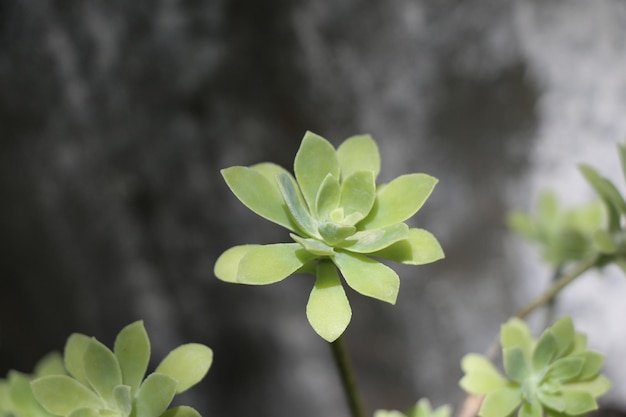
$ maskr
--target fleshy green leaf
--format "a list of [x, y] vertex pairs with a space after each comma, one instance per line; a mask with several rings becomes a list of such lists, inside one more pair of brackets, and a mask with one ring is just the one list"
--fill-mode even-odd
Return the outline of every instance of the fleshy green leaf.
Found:
[[515, 346], [513, 347], [503, 348], [503, 360], [505, 372], [515, 381], [522, 384], [526, 378], [530, 375], [530, 366], [527, 361], [527, 357], [521, 347]]
[[83, 364], [85, 376], [92, 387], [106, 402], [113, 402], [113, 391], [115, 387], [122, 384], [122, 373], [118, 362], [113, 352], [100, 342], [92, 338], [85, 352], [84, 357]]
[[356, 172], [365, 170], [370, 171], [374, 174], [374, 179], [378, 176], [380, 169], [380, 157], [377, 145], [370, 135], [356, 135], [345, 140], [337, 149], [337, 156], [341, 170], [341, 174], [344, 179]]
[[101, 415], [97, 410], [89, 408], [82, 408], [74, 411], [68, 416], [71, 417], [101, 417]]
[[537, 392], [537, 396], [540, 401], [543, 405], [561, 413], [565, 411], [566, 403], [565, 399], [561, 393], [557, 393], [547, 392], [543, 390], [539, 389]]
[[114, 353], [119, 363], [122, 373], [124, 384], [130, 386], [132, 393], [135, 393], [139, 387], [147, 369], [150, 357], [150, 352], [151, 348], [149, 338], [144, 326], [143, 321], [137, 321], [121, 329], [114, 343]]
[[580, 358], [583, 362], [583, 366], [579, 376], [578, 377], [579, 380], [585, 380], [593, 377], [598, 374], [601, 369], [602, 365], [604, 361], [604, 356], [600, 354], [593, 352], [588, 351], [586, 352], [578, 353], [570, 357], [575, 358]]
[[543, 417], [543, 408], [538, 400], [534, 399], [530, 402], [526, 401], [523, 401], [519, 410], [518, 417]]
[[294, 173], [308, 207], [314, 210], [316, 197], [320, 186], [328, 174], [332, 175], [339, 178], [340, 174], [339, 165], [334, 147], [324, 138], [311, 132], [307, 131], [304, 136], [294, 161]]
[[548, 378], [552, 380], [556, 380], [560, 382], [566, 382], [575, 378], [581, 373], [585, 361], [579, 357], [566, 357], [558, 360], [551, 364], [548, 371]]
[[593, 396], [586, 392], [576, 391], [571, 391], [567, 390], [563, 392], [563, 395], [566, 403], [565, 412], [570, 415], [579, 415], [598, 409], [598, 406]]
[[335, 253], [333, 248], [325, 243], [320, 241], [316, 239], [308, 238], [304, 238], [294, 234], [290, 234], [291, 238], [298, 243], [308, 252], [314, 255], [319, 256], [331, 256]]
[[158, 373], [152, 373], [143, 382], [138, 391], [135, 400], [135, 406], [136, 412], [135, 417], [158, 417], [165, 411], [171, 402], [176, 392], [177, 384], [176, 380], [166, 375]]
[[[344, 179], [341, 185], [341, 194], [340, 205], [344, 210], [346, 217], [350, 216], [354, 224], [366, 216], [371, 210], [375, 200], [376, 190], [375, 178], [373, 172], [369, 171], [358, 171]], [[355, 217], [353, 214], [357, 214]]]
[[91, 338], [83, 334], [75, 333], [70, 335], [66, 343], [64, 351], [64, 360], [67, 371], [75, 378], [86, 385], [89, 384], [84, 372], [84, 355], [88, 347], [91, 342]]
[[305, 231], [308, 235], [313, 236], [316, 234], [316, 229], [314, 225], [314, 221], [300, 192], [297, 185], [289, 175], [285, 174], [279, 174], [277, 179], [282, 196], [293, 219], [301, 230]]
[[560, 356], [569, 351], [573, 347], [575, 334], [574, 326], [571, 317], [567, 316], [562, 318], [555, 323], [550, 327], [550, 331], [555, 338], [558, 347], [557, 356]]
[[120, 411], [123, 413], [123, 416], [129, 416], [132, 410], [132, 398], [131, 387], [127, 385], [118, 385], [113, 391], [113, 396], [118, 409]]
[[293, 231], [295, 230], [286, 208], [283, 198], [276, 185], [271, 182], [259, 169], [239, 166], [236, 166], [220, 170], [228, 186], [238, 199], [247, 207], [260, 216]]
[[317, 276], [314, 288], [311, 292], [306, 309], [307, 316], [310, 324], [317, 333], [328, 342], [332, 342], [338, 338], [345, 330], [351, 319], [352, 312], [346, 295], [335, 266], [329, 262], [320, 262], [317, 267]]
[[240, 262], [237, 277], [237, 282], [246, 284], [257, 285], [261, 285], [268, 284], [280, 281], [292, 274], [307, 262], [315, 258], [316, 256], [304, 250], [300, 244], [296, 243], [283, 243], [258, 246], [250, 249], [242, 258]]
[[43, 357], [35, 366], [34, 373], [37, 377], [49, 375], [61, 375], [66, 374], [66, 370], [64, 364], [62, 356], [57, 352], [51, 352]]
[[584, 164], [580, 164], [579, 168], [585, 178], [600, 196], [606, 201], [613, 205], [619, 212], [626, 213], [626, 202], [612, 182], [601, 176], [593, 167]]
[[462, 368], [466, 374], [461, 380], [459, 384], [465, 391], [474, 394], [487, 394], [507, 385], [507, 380], [502, 376], [491, 362], [483, 356], [475, 354], [468, 354], [463, 357], [461, 364]]
[[444, 253], [437, 239], [429, 232], [423, 229], [411, 228], [409, 230], [407, 239], [401, 240], [384, 249], [370, 254], [373, 256], [410, 265], [421, 265], [431, 263], [444, 258]]
[[430, 195], [434, 188], [437, 182], [435, 178], [426, 174], [407, 174], [396, 178], [378, 191], [374, 205], [368, 216], [361, 222], [357, 226], [361, 229], [371, 229], [378, 228], [397, 223], [402, 222], [411, 217], [419, 210]]
[[51, 375], [35, 379], [31, 384], [32, 389], [36, 399], [47, 411], [53, 414], [63, 416], [67, 416], [75, 410], [82, 408], [93, 408], [98, 409], [103, 407], [104, 403], [95, 393], [75, 379], [65, 375]]
[[163, 413], [160, 417], [202, 417], [196, 410], [191, 407], [187, 406], [179, 406], [170, 409]]
[[325, 222], [318, 225], [318, 231], [322, 238], [326, 242], [330, 245], [336, 245], [343, 241], [348, 237], [354, 235], [356, 228], [350, 225], [343, 225], [330, 222]]
[[176, 393], [181, 393], [185, 391], [202, 380], [208, 371], [213, 361], [213, 353], [211, 349], [204, 345], [195, 343], [190, 343], [179, 346], [168, 354], [164, 360], [160, 363], [155, 372], [166, 375], [177, 381], [177, 386]]
[[214, 269], [214, 273], [216, 277], [223, 281], [233, 283], [237, 283], [237, 276], [241, 259], [250, 252], [253, 248], [257, 248], [261, 245], [240, 245], [231, 248], [222, 253], [216, 262]]
[[534, 351], [532, 359], [533, 368], [537, 373], [548, 366], [555, 358], [558, 353], [559, 346], [557, 340], [550, 331], [545, 331], [538, 341]]
[[354, 234], [339, 245], [352, 252], [363, 253], [371, 253], [379, 251], [390, 246], [398, 241], [407, 239], [409, 236], [409, 227], [404, 223], [399, 223], [382, 228], [362, 231], [360, 231]]
[[603, 395], [611, 388], [611, 384], [605, 376], [599, 375], [594, 378], [590, 380], [579, 382], [565, 384], [564, 387], [565, 389], [570, 390], [582, 391], [587, 392], [595, 397], [598, 397]]
[[350, 253], [337, 252], [333, 258], [336, 265], [337, 265], [348, 285], [361, 294], [372, 297], [391, 304], [395, 304], [399, 288], [399, 277], [392, 269], [376, 261], [362, 255]]
[[518, 387], [503, 387], [494, 391], [486, 396], [479, 411], [479, 415], [482, 417], [505, 417], [512, 413], [521, 403], [521, 395]]
[[530, 359], [533, 340], [528, 327], [523, 321], [517, 318], [512, 318], [505, 324], [501, 326], [500, 338], [502, 349], [513, 347], [520, 347], [528, 359], [529, 357]]
[[341, 196], [341, 188], [338, 179], [329, 173], [320, 186], [316, 199], [316, 203], [315, 205], [318, 218], [323, 221], [328, 220], [330, 213], [338, 207]]

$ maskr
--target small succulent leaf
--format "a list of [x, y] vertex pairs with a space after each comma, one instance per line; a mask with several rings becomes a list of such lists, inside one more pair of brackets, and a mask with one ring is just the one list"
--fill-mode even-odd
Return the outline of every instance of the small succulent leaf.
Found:
[[34, 375], [38, 377], [50, 375], [63, 375], [67, 373], [64, 365], [63, 358], [59, 352], [51, 352], [38, 361], [34, 369]]
[[211, 366], [213, 359], [213, 351], [208, 347], [204, 345], [196, 343], [188, 343], [180, 346], [170, 352], [157, 367], [155, 372], [161, 374], [166, 375], [177, 381], [177, 386], [176, 393], [181, 393], [185, 391], [202, 380]]
[[488, 394], [485, 398], [481, 406], [479, 413], [480, 417], [505, 417], [512, 413], [521, 403], [521, 395], [518, 387], [510, 387], [506, 386], [498, 389]]
[[399, 289], [400, 284], [398, 275], [390, 268], [374, 260], [359, 254], [343, 252], [337, 252], [333, 258], [333, 260], [341, 272], [348, 285], [356, 291], [362, 294], [391, 304], [395, 304]]
[[601, 369], [602, 365], [604, 361], [604, 355], [595, 352], [587, 351], [585, 352], [577, 353], [571, 356], [573, 358], [579, 358], [583, 361], [583, 365], [580, 373], [577, 379], [583, 381], [595, 377]]
[[580, 415], [598, 409], [598, 406], [593, 396], [586, 392], [565, 390], [563, 394], [566, 404], [565, 413], [571, 415]]
[[371, 171], [376, 179], [380, 170], [380, 157], [378, 148], [376, 143], [370, 135], [356, 135], [345, 140], [337, 149], [337, 156], [341, 170], [343, 180], [358, 171]]
[[70, 417], [102, 417], [103, 415], [102, 413], [94, 409], [90, 408], [81, 408], [72, 412], [69, 416]]
[[237, 277], [237, 282], [245, 284], [256, 285], [263, 285], [277, 282], [284, 279], [292, 274], [307, 262], [315, 258], [315, 255], [303, 249], [299, 243], [281, 243], [277, 244], [262, 245], [252, 248], [242, 258], [240, 262]]
[[374, 205], [366, 218], [357, 224], [357, 227], [362, 230], [378, 228], [397, 223], [402, 222], [411, 217], [420, 209], [432, 192], [438, 180], [435, 178], [426, 174], [416, 173], [418, 174], [409, 174], [398, 177], [383, 187], [378, 189]]
[[268, 181], [271, 184], [275, 187], [276, 192], [279, 192], [278, 185], [276, 181], [276, 176], [282, 173], [289, 173], [286, 169], [274, 163], [268, 162], [262, 162], [250, 166], [250, 168], [258, 172], [264, 176]]
[[338, 180], [335, 176], [328, 174], [320, 186], [316, 199], [315, 206], [318, 219], [323, 221], [328, 219], [332, 211], [338, 208], [341, 196], [341, 188]]
[[586, 334], [577, 332], [575, 335], [574, 340], [574, 345], [573, 349], [571, 353], [573, 354], [577, 353], [581, 353], [587, 351], [587, 338]]
[[414, 228], [410, 228], [407, 239], [401, 240], [379, 251], [373, 252], [370, 254], [375, 257], [385, 259], [410, 265], [422, 265], [434, 262], [445, 257], [444, 253], [437, 239], [429, 232], [423, 229]]
[[538, 216], [543, 223], [549, 224], [553, 224], [558, 221], [559, 211], [559, 206], [557, 196], [553, 192], [549, 191], [545, 191], [540, 194], [538, 201]]
[[395, 410], [376, 410], [374, 413], [374, 417], [405, 417], [407, 416], [403, 413], [399, 411]]
[[84, 372], [84, 355], [91, 342], [91, 338], [83, 334], [75, 333], [68, 337], [64, 350], [64, 360], [65, 366], [70, 375], [71, 375], [79, 381], [88, 386], [89, 384]]
[[584, 363], [584, 359], [579, 357], [564, 357], [552, 363], [548, 369], [547, 378], [551, 380], [555, 380], [561, 382], [567, 382], [578, 377], [583, 369]]
[[293, 240], [300, 244], [306, 251], [315, 256], [331, 256], [335, 253], [333, 248], [325, 243], [320, 241], [316, 239], [308, 238], [304, 238], [294, 234], [290, 234]]
[[582, 391], [586, 392], [590, 394], [596, 398], [605, 394], [611, 388], [611, 384], [607, 378], [603, 375], [599, 375], [594, 378], [586, 381], [570, 383], [563, 385], [564, 389], [571, 390]]
[[278, 175], [277, 179], [282, 196], [293, 219], [300, 229], [311, 236], [316, 236], [316, 229], [314, 226], [314, 221], [308, 209], [307, 204], [303, 198], [298, 186], [289, 174], [284, 173]]
[[179, 407], [174, 407], [164, 412], [160, 417], [202, 417], [194, 408], [187, 406], [177, 406]]
[[318, 231], [322, 238], [326, 242], [330, 245], [335, 245], [343, 241], [348, 237], [353, 235], [356, 231], [356, 227], [349, 225], [343, 225], [331, 222], [325, 222], [318, 225]]
[[131, 387], [127, 385], [120, 385], [115, 387], [113, 391], [113, 397], [118, 410], [121, 412], [123, 417], [128, 417], [132, 410], [132, 402], [133, 396], [131, 392]]
[[319, 189], [326, 176], [330, 174], [338, 178], [340, 177], [340, 170], [335, 149], [327, 140], [322, 137], [311, 132], [307, 131], [305, 134], [294, 160], [294, 173], [305, 200], [309, 207], [314, 210], [316, 197]]
[[339, 245], [349, 251], [359, 253], [372, 253], [380, 251], [390, 246], [399, 241], [408, 239], [409, 235], [409, 227], [404, 223], [397, 223], [392, 225], [376, 229], [360, 231], [355, 233]]
[[515, 381], [521, 384], [527, 379], [531, 372], [527, 357], [522, 348], [517, 346], [512, 347], [503, 348], [503, 360], [505, 372]]
[[566, 405], [565, 399], [561, 393], [557, 393], [547, 392], [543, 390], [539, 389], [537, 392], [537, 397], [543, 405], [561, 413], [565, 411]]
[[506, 386], [508, 382], [488, 359], [478, 354], [466, 354], [460, 363], [465, 375], [458, 384], [468, 393], [481, 395], [489, 393]]
[[158, 417], [166, 410], [176, 393], [177, 387], [177, 381], [169, 376], [155, 372], [151, 374], [144, 380], [135, 397], [135, 417]]
[[533, 400], [529, 402], [530, 401], [523, 401], [518, 412], [518, 417], [543, 417], [543, 408], [540, 403], [537, 399], [533, 398]]
[[557, 340], [550, 331], [545, 331], [538, 341], [532, 356], [533, 369], [538, 372], [548, 366], [556, 357], [558, 353], [559, 347]]
[[8, 399], [6, 404], [12, 404], [14, 408], [20, 409], [22, 411], [34, 408], [33, 406], [36, 401], [33, 401], [33, 396], [29, 376], [17, 371], [11, 370], [8, 375], [7, 394]]
[[[433, 417], [450, 417], [452, 414], [452, 407], [449, 405], [444, 405], [439, 407], [433, 411], [432, 412], [430, 416]], [[422, 417], [420, 416], [414, 416], [417, 417]]]
[[571, 317], [567, 316], [560, 319], [550, 327], [550, 331], [555, 338], [558, 348], [557, 356], [560, 356], [568, 352], [572, 349], [574, 344], [575, 332], [573, 322]]
[[122, 374], [123, 383], [131, 388], [132, 393], [136, 392], [140, 385], [146, 372], [149, 363], [151, 348], [149, 338], [143, 323], [143, 321], [137, 321], [128, 325], [121, 330], [117, 336], [114, 345], [114, 353], [117, 358]]
[[239, 166], [234, 166], [220, 171], [227, 185], [239, 200], [247, 207], [258, 215], [290, 230], [294, 231], [294, 227], [292, 221], [289, 216], [282, 196], [274, 182], [267, 178], [259, 168], [254, 168]]
[[521, 236], [531, 240], [536, 240], [538, 236], [537, 226], [533, 217], [525, 213], [517, 211], [515, 211], [508, 214], [506, 219], [506, 223], [509, 228], [514, 232]]
[[318, 335], [329, 342], [335, 341], [346, 329], [351, 319], [352, 313], [351, 308], [335, 266], [330, 262], [320, 262], [317, 266], [317, 271], [315, 285], [310, 294], [306, 309], [307, 318], [309, 322]]
[[425, 398], [421, 398], [416, 404], [408, 414], [407, 412], [407, 417], [430, 417], [432, 411], [432, 407], [430, 401]]
[[222, 253], [216, 262], [214, 269], [214, 273], [217, 278], [225, 282], [234, 283], [238, 283], [237, 279], [239, 267], [242, 258], [250, 252], [253, 248], [257, 248], [261, 245], [240, 245], [231, 248]]
[[626, 213], [626, 202], [612, 182], [601, 176], [593, 167], [584, 164], [580, 164], [579, 168], [585, 178], [602, 199], [613, 205], [618, 212]]
[[[350, 216], [354, 224], [364, 218], [371, 210], [375, 200], [376, 194], [376, 187], [374, 173], [370, 171], [358, 171], [345, 178], [341, 185], [341, 192], [340, 205], [344, 210], [346, 217]], [[352, 215], [359, 213], [356, 217]]]
[[84, 356], [83, 365], [86, 378], [91, 386], [103, 399], [109, 403], [113, 402], [113, 391], [115, 387], [122, 384], [122, 373], [117, 359], [113, 352], [103, 344], [94, 338], [92, 338], [85, 352]]
[[69, 376], [63, 375], [51, 375], [35, 379], [30, 383], [35, 397], [45, 410], [52, 414], [63, 416], [67, 416], [75, 410], [82, 408], [91, 408], [98, 409], [104, 407], [104, 402], [90, 389], [77, 380]]
[[529, 328], [524, 321], [518, 318], [514, 317], [501, 326], [500, 337], [500, 342], [503, 349], [514, 347], [518, 347], [521, 348], [527, 358], [531, 358], [531, 353], [533, 341]]

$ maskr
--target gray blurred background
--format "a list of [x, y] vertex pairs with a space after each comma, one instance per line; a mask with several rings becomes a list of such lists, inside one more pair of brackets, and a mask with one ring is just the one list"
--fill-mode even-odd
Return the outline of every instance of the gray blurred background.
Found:
[[[117, 332], [128, 323], [142, 318], [152, 339], [155, 364], [173, 347], [191, 341], [205, 343], [215, 350], [215, 362], [205, 381], [181, 399], [207, 416], [338, 417], [348, 414], [327, 345], [308, 325], [304, 309], [313, 278], [298, 276], [268, 287], [225, 285], [212, 275], [213, 264], [221, 252], [234, 244], [288, 241], [287, 232], [247, 211], [229, 192], [218, 173], [221, 168], [270, 160], [289, 168], [306, 129], [324, 136], [336, 145], [352, 134], [371, 133], [381, 146], [383, 181], [407, 172], [427, 172], [441, 181], [413, 224], [431, 230], [441, 241], [447, 259], [426, 267], [400, 268], [402, 286], [396, 307], [349, 293], [355, 316], [345, 335], [369, 412], [377, 408], [405, 409], [425, 395], [436, 405], [461, 401], [459, 360], [466, 351], [483, 351], [510, 315], [546, 286], [550, 271], [543, 267], [536, 252], [506, 231], [503, 220], [508, 209], [532, 209], [541, 188], [554, 188], [567, 203], [585, 202], [593, 195], [576, 170], [576, 163], [588, 162], [623, 186], [614, 145], [626, 137], [626, 2], [619, 0], [471, 0], [313, 1], [171, 0], [139, 1], [0, 0], [0, 375], [13, 368], [28, 372], [44, 353], [61, 348], [70, 332], [81, 331], [111, 345]], [[573, 314], [607, 357], [615, 387], [602, 404], [611, 410], [626, 410], [625, 279], [611, 268], [596, 277], [585, 277], [563, 293], [556, 305], [559, 313]]]

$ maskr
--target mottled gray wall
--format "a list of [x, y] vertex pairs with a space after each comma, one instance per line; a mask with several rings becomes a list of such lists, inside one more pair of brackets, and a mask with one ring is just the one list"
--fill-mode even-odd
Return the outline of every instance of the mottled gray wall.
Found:
[[575, 195], [584, 184], [568, 181], [576, 163], [591, 155], [601, 165], [613, 156], [613, 146], [626, 133], [625, 8], [620, 0], [584, 1], [395, 1], [376, 3], [354, 0], [329, 2], [270, 0], [262, 2], [235, 0], [80, 1], [0, 0], [0, 345], [0, 374], [11, 368], [29, 371], [36, 359], [51, 349], [60, 349], [69, 332], [83, 331], [109, 344], [122, 325], [143, 318], [152, 338], [155, 361], [181, 342], [198, 341], [215, 348], [216, 361], [205, 382], [184, 398], [206, 415], [341, 416], [347, 413], [326, 345], [308, 326], [303, 309], [313, 280], [302, 276], [265, 288], [224, 285], [212, 276], [213, 263], [222, 250], [239, 243], [285, 241], [286, 233], [248, 212], [227, 190], [218, 172], [221, 167], [270, 160], [289, 167], [305, 129], [317, 132], [336, 144], [354, 133], [370, 132], [381, 145], [384, 181], [406, 172], [424, 171], [441, 179], [436, 191], [414, 221], [438, 235], [448, 258], [422, 268], [401, 268], [402, 286], [396, 307], [349, 294], [355, 314], [347, 336], [368, 408], [406, 408], [423, 395], [438, 403], [459, 401], [459, 358], [468, 350], [483, 350], [512, 311], [540, 289], [545, 275], [530, 251], [512, 241], [501, 220], [510, 207], [530, 208], [541, 183], [567, 184]]

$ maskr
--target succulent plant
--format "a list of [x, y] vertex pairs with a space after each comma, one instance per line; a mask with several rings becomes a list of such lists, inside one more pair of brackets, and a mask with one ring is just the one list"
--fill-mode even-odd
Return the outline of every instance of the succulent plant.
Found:
[[364, 295], [395, 304], [399, 288], [399, 277], [392, 269], [377, 260], [384, 259], [415, 265], [433, 262], [444, 257], [440, 245], [432, 234], [420, 228], [411, 228], [404, 222], [417, 212], [432, 192], [437, 180], [429, 175], [419, 173], [403, 175], [386, 184], [375, 185], [380, 168], [380, 157], [376, 142], [368, 135], [352, 136], [335, 149], [326, 139], [307, 131], [294, 160], [294, 176], [285, 169], [272, 163], [262, 163], [248, 167], [234, 166], [221, 171], [228, 186], [240, 201], [257, 214], [289, 230], [293, 242], [262, 245], [253, 244], [236, 246], [224, 252], [215, 263], [215, 275], [226, 282], [259, 285], [278, 282], [295, 273], [306, 272], [315, 274], [316, 280], [307, 305], [307, 317], [314, 330], [329, 342], [339, 337], [349, 324], [352, 312], [337, 269], [349, 287]]
[[502, 326], [500, 339], [502, 348], [504, 369], [506, 376], [502, 375], [488, 359], [480, 355], [470, 354], [463, 357], [462, 364], [465, 375], [460, 382], [461, 387], [471, 394], [486, 395], [478, 415], [484, 417], [506, 417], [517, 410], [518, 417], [541, 417], [545, 415], [552, 417], [575, 416], [597, 409], [596, 399], [610, 389], [610, 384], [604, 376], [599, 373], [604, 360], [603, 355], [587, 350], [585, 335], [575, 331], [571, 318], [565, 316], [544, 332], [537, 341], [532, 338], [528, 326], [521, 320], [514, 318]]
[[451, 413], [451, 406], [445, 405], [433, 410], [430, 401], [424, 398], [419, 400], [406, 414], [395, 410], [376, 410], [373, 417], [450, 417]]

